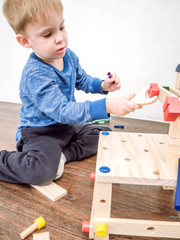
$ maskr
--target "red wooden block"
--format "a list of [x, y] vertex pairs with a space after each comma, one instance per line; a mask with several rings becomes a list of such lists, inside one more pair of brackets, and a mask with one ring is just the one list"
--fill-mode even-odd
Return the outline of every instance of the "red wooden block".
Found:
[[157, 83], [151, 83], [149, 88], [148, 91], [148, 95], [150, 98], [156, 95], [159, 95], [159, 92], [160, 90]]
[[167, 97], [165, 102], [163, 106], [164, 117], [164, 121], [175, 121], [180, 115], [180, 100], [179, 102], [178, 97]]

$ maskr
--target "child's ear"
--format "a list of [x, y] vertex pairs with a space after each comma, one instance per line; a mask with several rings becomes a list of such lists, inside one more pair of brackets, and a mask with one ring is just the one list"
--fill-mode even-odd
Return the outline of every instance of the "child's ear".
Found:
[[31, 45], [29, 41], [26, 37], [21, 34], [17, 34], [16, 37], [17, 42], [21, 44], [23, 47], [27, 48], [31, 48]]

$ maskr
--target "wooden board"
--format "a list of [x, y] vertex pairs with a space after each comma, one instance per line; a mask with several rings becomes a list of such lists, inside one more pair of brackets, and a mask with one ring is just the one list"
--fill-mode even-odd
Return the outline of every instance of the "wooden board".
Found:
[[162, 239], [167, 238], [175, 238], [179, 239], [180, 237], [180, 222], [161, 221], [143, 220], [129, 219], [109, 218], [96, 218], [95, 221], [95, 225], [102, 222], [108, 225], [108, 230], [109, 234], [129, 235], [130, 236], [143, 236], [150, 237], [153, 239], [152, 237], [161, 237]]
[[42, 232], [44, 233], [39, 233], [33, 234], [33, 240], [50, 240], [50, 237], [49, 232]]
[[[95, 182], [94, 192], [93, 197], [92, 208], [91, 212], [90, 227], [89, 238], [97, 239], [101, 239], [99, 237], [94, 234], [96, 225], [94, 223], [94, 218], [97, 217], [109, 218], [111, 213], [111, 207], [112, 189], [112, 183], [103, 183]], [[102, 239], [105, 240], [109, 240], [109, 235]]]
[[[109, 132], [109, 135], [102, 135], [102, 132], [100, 135], [98, 150], [96, 172], [96, 180], [99, 182], [109, 182], [113, 183], [134, 184], [152, 185], [175, 186], [177, 178], [177, 164], [174, 163], [174, 161], [165, 161], [166, 153], [169, 144], [180, 144], [180, 139], [172, 139], [166, 134], [147, 134], [135, 133], [113, 132]], [[108, 166], [112, 170], [108, 173], [103, 173], [98, 169], [102, 166]]]
[[43, 194], [54, 202], [61, 198], [67, 194], [67, 190], [61, 187], [53, 182], [47, 185], [43, 186], [30, 185], [33, 187]]

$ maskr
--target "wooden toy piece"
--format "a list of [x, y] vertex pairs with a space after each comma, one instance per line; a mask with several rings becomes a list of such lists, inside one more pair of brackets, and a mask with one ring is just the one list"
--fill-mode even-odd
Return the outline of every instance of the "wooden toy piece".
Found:
[[95, 173], [92, 172], [90, 176], [91, 181], [92, 180], [95, 180]]
[[54, 202], [61, 198], [67, 194], [67, 190], [61, 187], [53, 182], [47, 185], [43, 186], [30, 185], [33, 187], [43, 194]]
[[37, 229], [40, 229], [45, 226], [45, 223], [46, 225], [44, 218], [42, 217], [40, 217], [34, 220], [34, 224], [33, 224], [21, 233], [20, 236], [23, 240], [24, 239]]
[[146, 105], [154, 103], [158, 98], [158, 96], [154, 96], [150, 98], [148, 96], [149, 85], [146, 86], [133, 98], [130, 100], [137, 104], [142, 105]]
[[176, 83], [175, 88], [178, 90], [180, 90], [180, 63], [176, 68], [177, 75], [176, 79]]
[[109, 78], [112, 78], [112, 76], [111, 72], [108, 72], [107, 74]]
[[[97, 157], [95, 185], [94, 190], [92, 207], [90, 223], [89, 238], [100, 240], [103, 236], [103, 240], [109, 240], [109, 234], [140, 236], [170, 238], [180, 238], [180, 222], [176, 222], [160, 221], [113, 218], [110, 217], [111, 211], [112, 183], [128, 184], [151, 185], [158, 186], [173, 187], [176, 185], [177, 175], [177, 169], [174, 162], [165, 162], [166, 151], [170, 145], [170, 151], [176, 151], [180, 145], [180, 139], [171, 139], [168, 134], [151, 134], [116, 132], [107, 132], [109, 133], [104, 135], [102, 131], [99, 138], [98, 151]], [[107, 230], [98, 230], [105, 235], [96, 235], [97, 231], [97, 227], [100, 223], [107, 226]], [[105, 166], [111, 170], [109, 171], [101, 171], [101, 166]]]
[[44, 233], [33, 234], [33, 240], [50, 240], [50, 237], [49, 232], [42, 232]]
[[180, 115], [180, 100], [179, 102], [178, 97], [167, 97], [165, 102], [163, 106], [164, 118], [165, 121], [175, 121]]
[[[117, 132], [109, 132], [109, 135], [104, 135], [100, 134], [99, 140], [97, 160], [96, 171], [96, 177], [95, 182], [106, 183], [134, 184], [168, 186], [176, 186], [177, 172], [175, 163], [165, 161], [166, 151], [169, 149], [175, 152], [180, 144], [180, 139], [171, 139], [168, 134], [157, 134], [139, 133]], [[110, 171], [106, 173], [101, 172], [100, 169], [103, 166], [109, 166]], [[176, 148], [168, 147], [176, 145], [178, 146]]]
[[119, 128], [124, 129], [124, 125], [114, 125], [114, 128]]
[[[159, 87], [160, 91], [158, 97], [158, 98], [163, 105], [164, 103], [165, 102], [167, 97], [177, 97], [175, 94], [164, 88], [160, 86]], [[179, 99], [180, 101], [180, 98]]]
[[104, 223], [98, 223], [96, 226], [96, 235], [101, 238], [103, 238], [107, 236], [108, 232], [108, 226]]
[[[179, 239], [180, 237], [180, 222], [160, 221], [149, 220], [137, 219], [113, 218], [97, 218], [99, 217], [95, 218], [95, 223], [98, 223], [102, 221], [106, 224], [108, 225], [108, 231], [110, 234], [119, 235], [135, 236], [139, 236], [150, 237], [147, 239], [153, 239], [154, 237], [158, 238], [167, 239], [173, 239], [171, 238]], [[102, 239], [98, 237], [98, 238], [94, 238], [99, 240]], [[105, 239], [104, 237], [103, 240]], [[125, 239], [127, 238], [122, 238]], [[146, 238], [141, 238], [144, 239]]]
[[180, 117], [178, 117], [175, 122], [171, 122], [170, 124], [169, 131], [169, 136], [172, 138], [176, 139], [180, 139]]
[[[108, 72], [107, 74], [109, 78], [112, 78], [112, 76], [111, 72]], [[115, 81], [111, 82], [114, 83], [115, 83]]]
[[179, 97], [180, 97], [180, 90], [178, 90], [174, 88], [170, 87], [169, 90], [169, 91]]
[[176, 190], [175, 201], [175, 205], [174, 205], [176, 210], [180, 211], [180, 157], [179, 159], [178, 174], [177, 181]]
[[[180, 117], [178, 117], [175, 122], [171, 122], [170, 124], [169, 131], [169, 136], [172, 138], [176, 139], [180, 139]], [[176, 81], [175, 89], [179, 91], [180, 91], [180, 65], [178, 65], [176, 69], [177, 74]], [[179, 97], [179, 102], [180, 100], [179, 94], [177, 94], [175, 95]]]
[[150, 98], [157, 95], [158, 97], [159, 93], [159, 90], [160, 92], [159, 87], [157, 83], [151, 83], [149, 88], [148, 91], [148, 95]]
[[180, 156], [180, 138], [178, 139], [173, 139], [172, 137], [171, 141], [172, 142], [167, 145], [165, 160], [167, 162], [169, 162], [169, 164], [173, 164], [177, 170], [178, 168], [178, 160]]
[[83, 220], [85, 221], [82, 222], [82, 232], [87, 233], [89, 233], [90, 227], [90, 221]]

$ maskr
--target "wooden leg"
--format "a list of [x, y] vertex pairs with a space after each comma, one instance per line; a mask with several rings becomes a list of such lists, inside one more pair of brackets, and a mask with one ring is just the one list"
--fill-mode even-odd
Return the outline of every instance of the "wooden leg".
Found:
[[171, 138], [180, 139], [180, 117], [178, 117], [175, 122], [171, 122], [170, 124], [169, 131], [169, 135]]
[[111, 213], [111, 208], [112, 190], [112, 183], [107, 183], [95, 182], [94, 192], [93, 197], [92, 209], [91, 214], [90, 227], [89, 238], [93, 238], [96, 240], [100, 240], [98, 239], [105, 240], [109, 240], [109, 234], [107, 234], [107, 236], [103, 238], [99, 238], [95, 233], [96, 229], [96, 226], [94, 222], [95, 217], [105, 218], [109, 218]]

